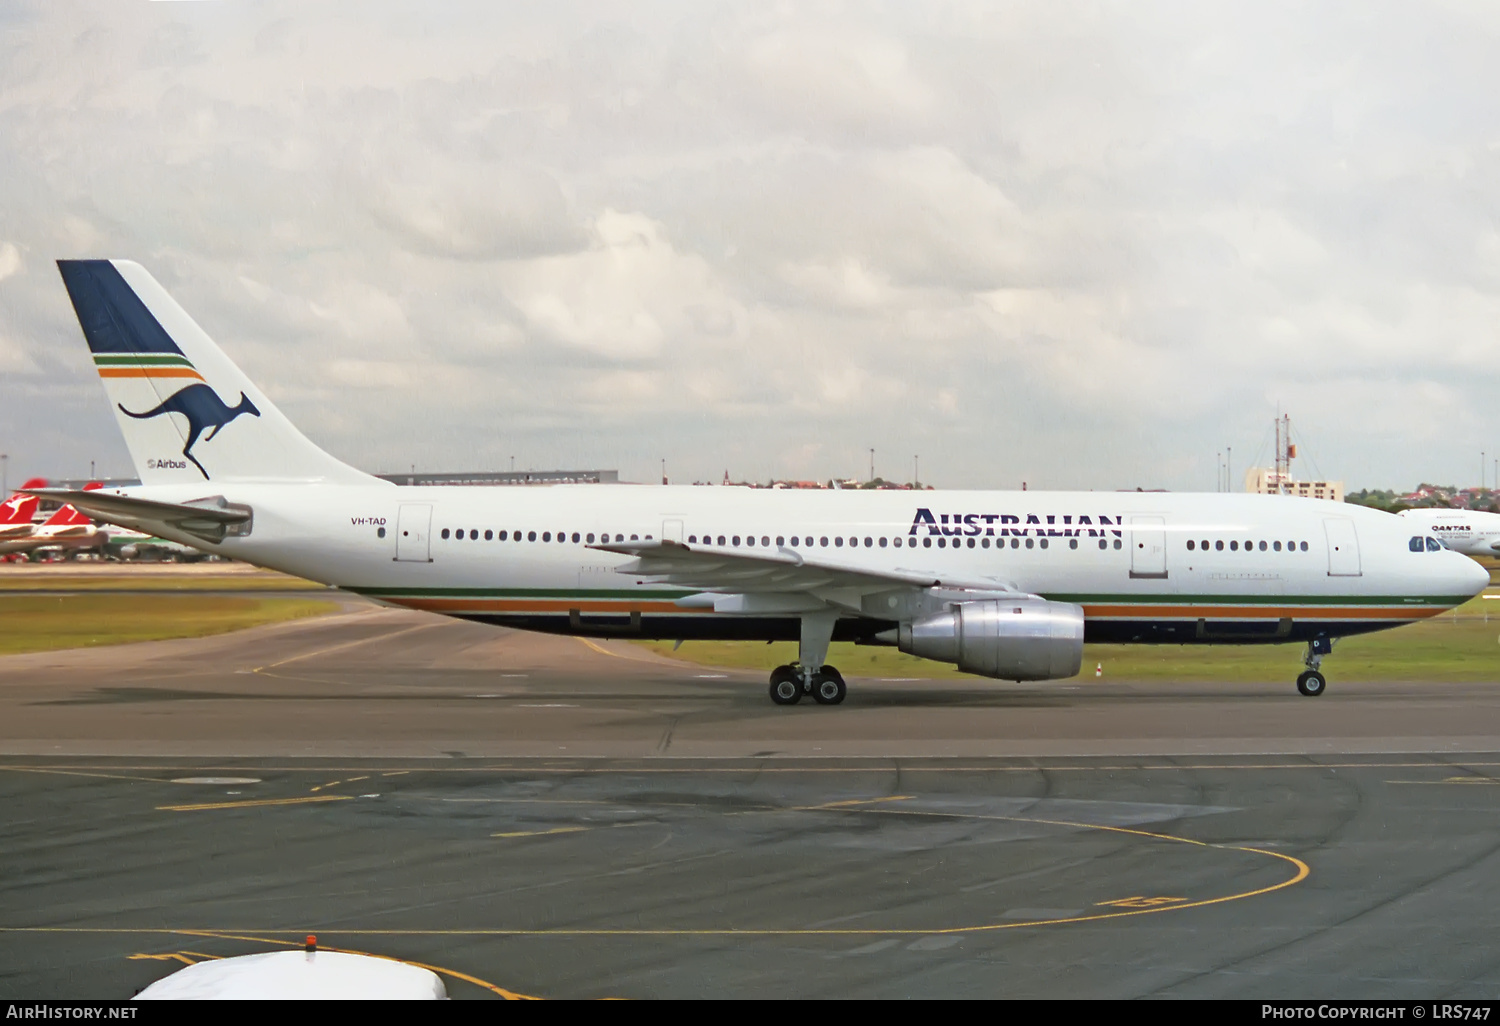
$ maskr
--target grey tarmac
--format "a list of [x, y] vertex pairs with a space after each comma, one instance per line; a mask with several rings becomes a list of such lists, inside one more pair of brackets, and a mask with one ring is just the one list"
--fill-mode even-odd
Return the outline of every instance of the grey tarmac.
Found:
[[1485, 684], [1338, 685], [1318, 699], [1300, 698], [1285, 680], [1264, 685], [855, 681], [843, 707], [771, 706], [760, 674], [702, 669], [626, 645], [509, 632], [351, 602], [343, 613], [217, 637], [0, 658], [0, 997], [123, 997], [186, 962], [303, 942], [390, 955], [441, 969], [455, 997], [927, 996], [992, 997], [1493, 998], [1500, 989], [1500, 952], [1490, 939], [1500, 891], [1500, 689]]

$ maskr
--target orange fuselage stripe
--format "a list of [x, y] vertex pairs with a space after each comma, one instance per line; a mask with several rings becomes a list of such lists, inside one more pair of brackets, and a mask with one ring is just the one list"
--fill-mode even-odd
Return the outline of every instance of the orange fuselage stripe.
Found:
[[[1439, 607], [1381, 608], [1354, 607], [1158, 605], [1084, 605], [1085, 617], [1092, 619], [1221, 619], [1368, 620], [1415, 620], [1429, 618], [1446, 611]], [[428, 598], [391, 597], [384, 600], [403, 606], [441, 613], [470, 612], [499, 612], [566, 613], [570, 611], [623, 614], [631, 612], [687, 614], [709, 613], [714, 611], [701, 607], [685, 608], [670, 602], [619, 600]]]

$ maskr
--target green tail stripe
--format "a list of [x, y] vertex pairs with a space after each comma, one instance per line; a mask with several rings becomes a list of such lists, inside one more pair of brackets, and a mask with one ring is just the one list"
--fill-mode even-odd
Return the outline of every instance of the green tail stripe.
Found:
[[192, 363], [184, 356], [162, 353], [164, 354], [135, 355], [99, 354], [94, 356], [95, 366], [180, 366], [193, 367]]

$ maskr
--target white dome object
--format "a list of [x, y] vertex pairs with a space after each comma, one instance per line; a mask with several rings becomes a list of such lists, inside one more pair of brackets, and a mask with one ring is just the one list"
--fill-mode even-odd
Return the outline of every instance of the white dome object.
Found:
[[429, 970], [390, 959], [329, 951], [279, 951], [204, 961], [190, 965], [146, 987], [136, 996], [136, 1000], [270, 999], [275, 1000], [440, 1000], [448, 997], [442, 980]]

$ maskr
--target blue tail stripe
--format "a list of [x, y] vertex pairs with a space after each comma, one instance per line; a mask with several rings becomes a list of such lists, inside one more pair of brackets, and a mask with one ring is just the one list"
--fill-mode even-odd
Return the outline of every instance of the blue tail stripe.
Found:
[[113, 353], [146, 354], [168, 353], [182, 354], [179, 348], [110, 262], [106, 260], [58, 260], [58, 266], [90, 348], [94, 354]]

